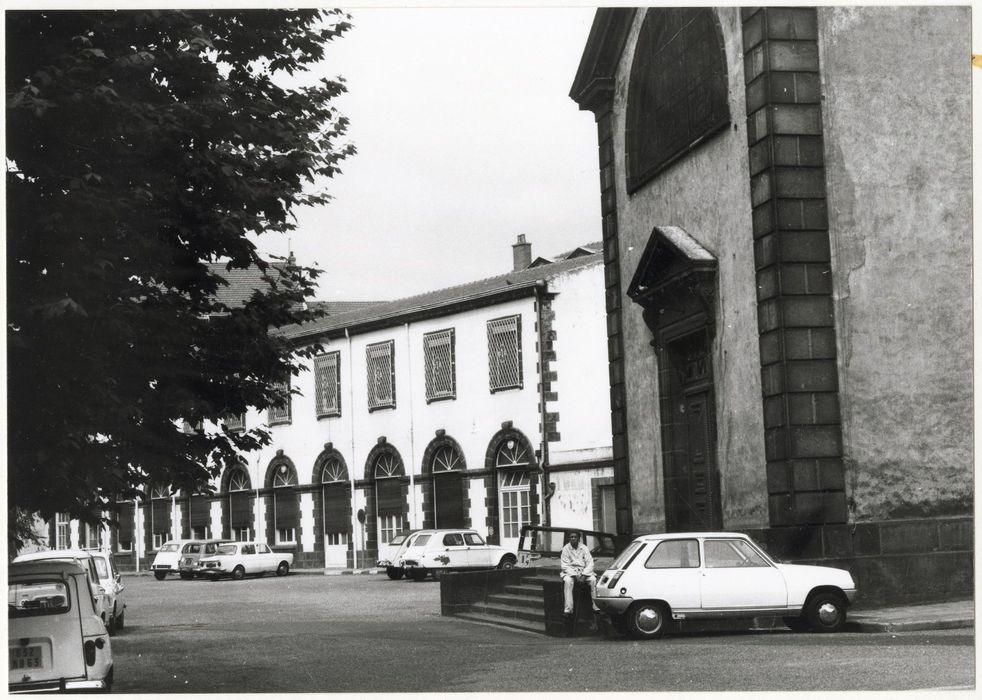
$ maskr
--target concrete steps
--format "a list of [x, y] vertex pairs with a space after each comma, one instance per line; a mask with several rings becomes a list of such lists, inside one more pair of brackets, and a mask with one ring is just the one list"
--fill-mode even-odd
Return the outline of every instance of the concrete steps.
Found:
[[467, 611], [469, 612], [457, 613], [454, 617], [460, 619], [474, 622], [478, 622], [543, 634], [547, 633], [544, 618], [536, 621], [510, 617], [502, 617], [495, 614], [483, 613], [475, 611]]
[[544, 634], [546, 630], [542, 583], [548, 577], [537, 575], [520, 578], [517, 584], [505, 585], [503, 592], [488, 594], [485, 601], [471, 604], [466, 611], [456, 613], [456, 617], [468, 620], [493, 624]]

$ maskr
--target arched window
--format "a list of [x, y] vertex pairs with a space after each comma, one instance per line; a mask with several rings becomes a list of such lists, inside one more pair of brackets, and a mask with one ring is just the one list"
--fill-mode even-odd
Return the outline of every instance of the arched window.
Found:
[[275, 544], [296, 544], [296, 533], [299, 516], [299, 500], [296, 488], [298, 481], [296, 470], [289, 460], [284, 459], [278, 462], [275, 466], [272, 477], [275, 533]]
[[704, 140], [728, 125], [730, 121], [725, 48], [714, 10], [707, 8], [654, 8], [647, 11], [640, 33], [631, 70], [627, 109], [626, 155], [628, 192], [633, 192]]
[[436, 448], [431, 459], [431, 470], [433, 475], [434, 527], [465, 527], [464, 481], [463, 476], [464, 462], [459, 450], [455, 444], [443, 444]]
[[493, 462], [495, 468], [498, 491], [498, 519], [500, 531], [500, 545], [509, 547], [517, 544], [523, 525], [534, 524], [536, 520], [532, 505], [532, 478], [530, 472], [536, 465], [534, 453], [526, 438], [517, 431], [511, 430], [503, 435], [496, 444]]
[[152, 548], [157, 551], [170, 537], [171, 531], [171, 492], [169, 486], [157, 484], [152, 486], [150, 490], [151, 508], [150, 512], [151, 518]]
[[[351, 498], [348, 471], [341, 456], [335, 453], [323, 460], [321, 469], [322, 509], [325, 548], [336, 547], [348, 544], [351, 530]], [[331, 558], [326, 556], [326, 561]]]
[[376, 502], [378, 521], [379, 544], [387, 544], [395, 534], [401, 531], [405, 504], [405, 498], [403, 492], [403, 486], [399, 478], [404, 474], [402, 461], [398, 454], [390, 450], [384, 450], [375, 455], [372, 472], [375, 480]]
[[251, 480], [247, 470], [241, 466], [233, 469], [228, 478], [227, 486], [228, 518], [228, 536], [238, 541], [248, 541], [253, 539], [253, 498]]

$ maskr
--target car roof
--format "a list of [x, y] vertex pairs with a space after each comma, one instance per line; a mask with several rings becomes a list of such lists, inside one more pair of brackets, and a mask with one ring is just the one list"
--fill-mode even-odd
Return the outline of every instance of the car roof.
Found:
[[86, 571], [76, 563], [64, 560], [49, 559], [43, 560], [14, 562], [8, 565], [8, 577], [47, 575], [86, 575]]
[[702, 539], [709, 538], [729, 538], [750, 539], [746, 534], [735, 532], [680, 532], [676, 533], [657, 533], [639, 536], [633, 541], [641, 541], [645, 542], [658, 541], [670, 539], [689, 539], [698, 538]]
[[184, 541], [187, 543], [199, 543], [203, 544], [216, 543], [232, 543], [236, 541], [226, 538], [207, 538], [209, 539], [191, 540]]
[[47, 550], [29, 553], [20, 555], [13, 560], [18, 563], [23, 562], [57, 559], [87, 558], [92, 557], [93, 552], [79, 549], [63, 549], [59, 550]]

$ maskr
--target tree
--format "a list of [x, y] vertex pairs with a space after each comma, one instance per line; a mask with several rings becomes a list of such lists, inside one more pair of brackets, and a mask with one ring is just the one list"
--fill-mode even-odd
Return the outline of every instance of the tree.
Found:
[[[348, 15], [336, 10], [257, 11], [19, 11], [6, 14], [8, 369], [8, 513], [13, 523], [18, 508], [48, 518], [60, 511], [92, 523], [94, 510], [141, 495], [148, 483], [163, 483], [192, 492], [248, 451], [270, 442], [266, 431], [198, 433], [179, 430], [182, 419], [191, 424], [281, 402], [286, 395], [276, 382], [296, 372], [312, 348], [293, 348], [271, 329], [312, 320], [319, 312], [306, 309], [318, 270], [287, 264], [267, 265], [249, 236], [292, 230], [296, 207], [325, 204], [330, 198], [322, 186], [354, 148], [342, 141], [347, 123], [331, 104], [345, 88], [341, 77], [304, 87], [283, 87], [325, 57], [326, 45], [350, 28]], [[219, 303], [214, 293], [226, 281], [207, 264], [221, 260], [231, 269], [257, 266], [266, 273], [266, 286], [239, 308]]]

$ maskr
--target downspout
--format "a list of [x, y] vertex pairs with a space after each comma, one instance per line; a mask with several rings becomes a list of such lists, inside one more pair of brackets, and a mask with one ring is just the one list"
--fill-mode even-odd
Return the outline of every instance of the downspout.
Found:
[[413, 394], [413, 385], [410, 332], [410, 323], [405, 322], [407, 362], [409, 367], [408, 374], [409, 415], [410, 431], [409, 437], [410, 441], [409, 489], [410, 509], [410, 527], [415, 529], [417, 522], [416, 517], [417, 513], [416, 502], [416, 497], [414, 485], [414, 471], [416, 462], [414, 434], [414, 422], [413, 417], [414, 413]]
[[[356, 496], [354, 471], [355, 443], [355, 413], [353, 403], [353, 343], [348, 329], [346, 326], [344, 330], [348, 345], [348, 383], [349, 392], [348, 409], [350, 417], [349, 423], [351, 465], [349, 472], [350, 494], [350, 502], [354, 505]], [[352, 564], [354, 568], [358, 568], [358, 555], [359, 547], [364, 551], [364, 525], [355, 519], [357, 524], [352, 523], [353, 533], [359, 533], [358, 541], [353, 542], [353, 559]], [[361, 531], [358, 530], [361, 525]]]
[[538, 279], [535, 284], [536, 319], [538, 351], [537, 355], [539, 371], [540, 442], [540, 465], [542, 469], [540, 487], [544, 509], [544, 525], [548, 527], [551, 523], [551, 507], [550, 503], [552, 494], [549, 488], [549, 452], [546, 425], [546, 408], [544, 381], [545, 369], [542, 303], [541, 293], [546, 287], [546, 282]]
[[[133, 501], [134, 509], [134, 524], [132, 538], [133, 536], [133, 546], [135, 553], [135, 571], [139, 574], [140, 568], [140, 558], [144, 540], [142, 519], [140, 513], [138, 500], [135, 497]], [[136, 537], [138, 532], [141, 537]]]

